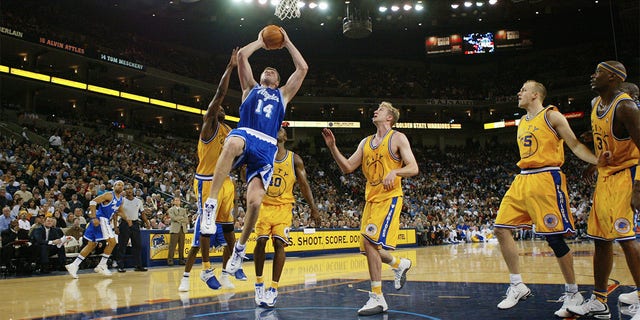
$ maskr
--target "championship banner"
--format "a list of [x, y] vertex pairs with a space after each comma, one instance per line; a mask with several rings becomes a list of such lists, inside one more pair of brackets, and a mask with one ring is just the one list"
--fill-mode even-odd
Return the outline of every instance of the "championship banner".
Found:
[[76, 46], [63, 41], [59, 41], [54, 39], [44, 37], [40, 37], [39, 42], [40, 44], [68, 51], [74, 53], [84, 55], [86, 50], [82, 47]]
[[102, 53], [98, 55], [99, 59], [105, 61], [115, 64], [135, 69], [139, 70], [143, 70], [145, 69], [144, 65], [127, 60]]
[[9, 28], [10, 27], [0, 26], [0, 33], [22, 39], [24, 37], [24, 33], [22, 31]]
[[[315, 229], [305, 229], [307, 230], [293, 231], [290, 232], [290, 237], [292, 244], [285, 249], [286, 252], [327, 251], [335, 250], [359, 248], [361, 235], [359, 230], [341, 230], [315, 231]], [[160, 260], [167, 259], [171, 234], [167, 233], [151, 233], [149, 236], [149, 256], [150, 260]], [[416, 244], [416, 236], [415, 229], [401, 229], [398, 233], [397, 245], [412, 245]], [[253, 254], [256, 243], [256, 236], [253, 232], [247, 242], [246, 254]], [[185, 235], [185, 248], [184, 257], [186, 258], [191, 247], [193, 239], [193, 233], [189, 233]], [[215, 248], [210, 248], [210, 257], [222, 257], [222, 250], [215, 250]], [[273, 246], [271, 241], [267, 241], [266, 249], [266, 253], [274, 253]], [[236, 239], [240, 238], [240, 232], [236, 232]], [[175, 259], [180, 255], [176, 252]], [[201, 257], [199, 252], [197, 257]]]

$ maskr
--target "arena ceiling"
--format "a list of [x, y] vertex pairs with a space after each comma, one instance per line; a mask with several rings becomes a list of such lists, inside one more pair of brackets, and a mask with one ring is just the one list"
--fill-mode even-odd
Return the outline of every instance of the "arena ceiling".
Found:
[[[424, 36], [432, 34], [446, 34], [450, 32], [468, 32], [506, 28], [561, 28], [549, 21], [571, 24], [575, 20], [586, 21], [593, 15], [605, 13], [604, 18], [609, 19], [609, 1], [546, 0], [499, 0], [495, 6], [490, 6], [487, 0], [473, 1], [470, 8], [451, 8], [452, 3], [463, 3], [463, 0], [423, 0], [424, 8], [423, 12], [381, 13], [376, 8], [382, 4], [392, 4], [394, 0], [377, 1], [371, 0], [351, 0], [348, 5], [342, 0], [326, 0], [330, 6], [326, 12], [303, 10], [301, 19], [281, 21], [273, 15], [274, 7], [258, 5], [257, 1], [211, 0], [190, 1], [179, 0], [59, 0], [61, 6], [73, 6], [77, 9], [104, 15], [115, 25], [122, 24], [152, 39], [172, 41], [226, 57], [232, 46], [242, 45], [254, 39], [262, 26], [272, 23], [280, 24], [285, 27], [305, 55], [318, 55], [332, 58], [344, 56], [358, 57], [373, 54], [388, 58], [399, 59], [405, 58], [424, 59]], [[70, 109], [76, 104], [92, 111], [102, 110], [105, 104], [117, 106], [115, 111], [123, 110], [131, 112], [141, 118], [154, 118], [158, 116], [157, 109], [144, 109], [133, 103], [91, 96], [79, 96], [77, 91], [70, 89], [61, 90], [32, 81], [11, 81], [7, 78], [0, 85], [0, 92], [4, 100], [11, 100], [25, 96], [26, 89], [37, 92], [36, 98], [41, 103], [60, 106], [60, 100]], [[362, 40], [346, 39], [342, 34], [342, 20], [345, 15], [347, 6], [366, 12], [372, 17], [373, 33], [369, 38]], [[50, 50], [43, 57], [42, 65], [69, 66], [86, 64], [73, 55]], [[30, 45], [5, 41], [0, 48], [3, 59], [15, 58]], [[112, 79], [140, 76], [125, 67], [107, 68], [105, 76]], [[614, 4], [634, 8], [637, 13], [638, 4], [637, 0], [619, 0]], [[153, 87], [168, 87], [156, 79], [149, 79], [148, 84]], [[553, 37], [553, 34], [544, 29], [538, 35]], [[355, 109], [343, 108], [339, 111], [357, 113]], [[62, 27], [71, 27], [72, 23], [60, 21]], [[207, 92], [197, 92], [193, 95], [209, 96]], [[484, 2], [482, 8], [477, 8], [475, 2]], [[35, 47], [28, 50], [37, 51], [43, 49]], [[187, 121], [200, 122], [196, 117]], [[464, 116], [465, 109], [460, 109], [460, 113]], [[406, 0], [415, 4], [418, 0]]]

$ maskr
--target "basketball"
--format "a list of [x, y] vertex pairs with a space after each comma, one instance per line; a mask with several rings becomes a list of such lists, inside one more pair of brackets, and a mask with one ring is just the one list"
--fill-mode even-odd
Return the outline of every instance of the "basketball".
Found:
[[262, 32], [262, 38], [266, 48], [269, 50], [278, 49], [282, 47], [284, 40], [284, 34], [280, 31], [280, 27], [275, 25], [268, 25], [262, 29], [261, 34]]

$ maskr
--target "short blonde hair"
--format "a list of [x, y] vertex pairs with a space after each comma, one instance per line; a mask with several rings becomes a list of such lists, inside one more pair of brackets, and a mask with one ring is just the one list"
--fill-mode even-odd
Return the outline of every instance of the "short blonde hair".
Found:
[[534, 80], [529, 80], [524, 83], [531, 83], [533, 87], [534, 91], [538, 93], [540, 97], [540, 102], [542, 103], [546, 97], [547, 95], [547, 91], [545, 87], [541, 83]]
[[399, 119], [400, 114], [398, 109], [393, 106], [390, 102], [384, 101], [380, 103], [380, 107], [382, 107], [388, 109], [391, 114], [393, 118], [391, 124], [391, 126], [395, 125]]

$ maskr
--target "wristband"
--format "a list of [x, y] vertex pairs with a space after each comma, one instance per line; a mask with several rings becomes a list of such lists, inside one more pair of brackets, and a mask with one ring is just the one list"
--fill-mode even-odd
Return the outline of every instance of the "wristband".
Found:
[[97, 202], [92, 200], [89, 202], [90, 206], [96, 206], [97, 204]]

